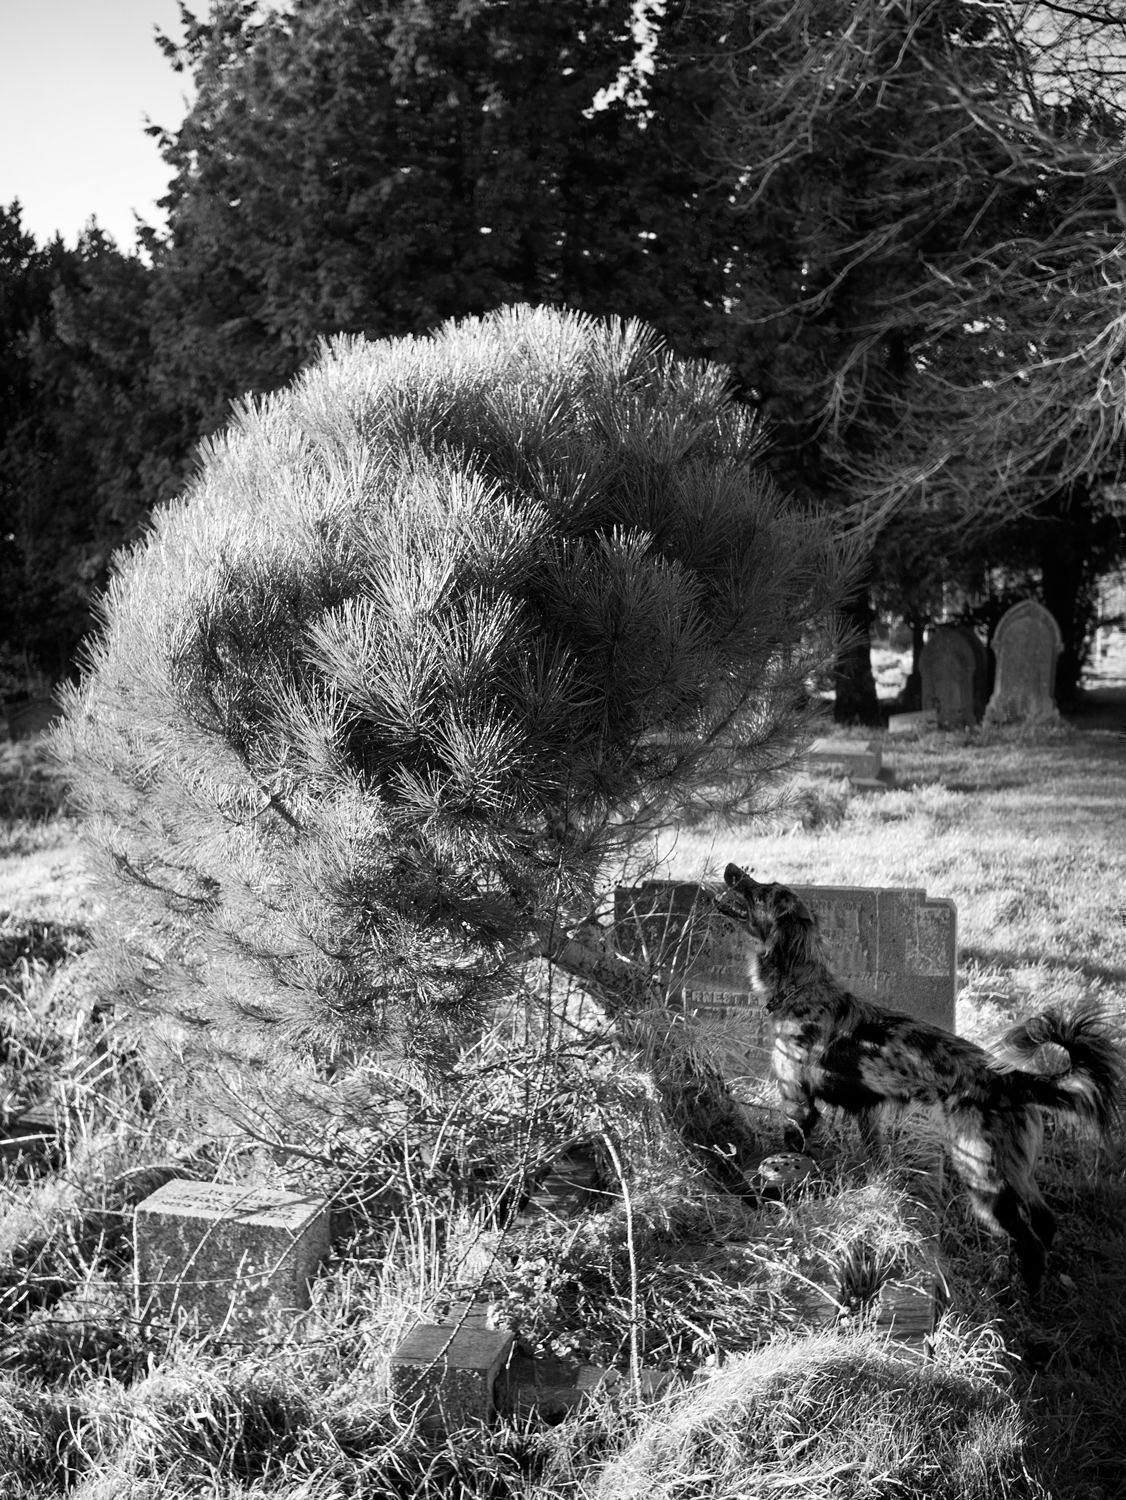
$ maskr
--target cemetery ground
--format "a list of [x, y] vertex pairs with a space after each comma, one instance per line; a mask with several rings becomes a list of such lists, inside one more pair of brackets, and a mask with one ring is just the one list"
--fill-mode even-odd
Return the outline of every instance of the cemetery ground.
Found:
[[[280, 1496], [285, 1500], [379, 1496], [554, 1497], [1033, 1496], [1094, 1500], [1126, 1496], [1126, 1140], [1101, 1145], [1064, 1127], [1049, 1131], [1039, 1178], [1061, 1225], [1041, 1306], [1010, 1285], [1005, 1251], [976, 1227], [949, 1181], [936, 1202], [940, 1314], [929, 1359], [887, 1343], [863, 1295], [885, 1271], [929, 1256], [914, 1205], [934, 1196], [896, 1149], [870, 1162], [844, 1127], [815, 1193], [758, 1205], [709, 1189], [665, 1128], [636, 1058], [582, 1029], [589, 1017], [576, 1005], [513, 1051], [513, 1018], [462, 1062], [444, 1098], [406, 1097], [373, 1067], [296, 1098], [276, 1076], [263, 1081], [262, 1102], [286, 1116], [204, 1108], [197, 1077], [140, 1053], [121, 1019], [92, 1011], [85, 953], [90, 916], [73, 825], [34, 744], [4, 749], [0, 780], [0, 1072], [8, 1117], [49, 1099], [65, 1107], [58, 1140], [7, 1154], [0, 1168], [0, 1494], [6, 1497]], [[944, 732], [880, 742], [897, 784], [881, 794], [855, 795], [844, 781], [801, 779], [790, 809], [755, 825], [685, 827], [666, 841], [663, 877], [711, 880], [733, 858], [764, 879], [827, 885], [918, 887], [958, 904], [960, 1030], [984, 1041], [1045, 1004], [1096, 996], [1121, 1022], [1126, 1001], [1126, 736], [1093, 717], [1054, 729]], [[242, 1345], [139, 1315], [133, 1292], [133, 1209], [164, 1182], [180, 1178], [301, 1185], [334, 1195], [333, 1242], [305, 1315], [274, 1320]], [[412, 1325], [446, 1315], [459, 1290], [483, 1279], [529, 1352], [621, 1369], [579, 1404], [504, 1413], [492, 1425], [434, 1437], [387, 1401], [388, 1360]], [[554, 1149], [586, 1133], [598, 1173], [581, 1215], [514, 1218], [517, 1167], [549, 1167]], [[809, 1327], [808, 1268], [834, 1263], [840, 1304]]]

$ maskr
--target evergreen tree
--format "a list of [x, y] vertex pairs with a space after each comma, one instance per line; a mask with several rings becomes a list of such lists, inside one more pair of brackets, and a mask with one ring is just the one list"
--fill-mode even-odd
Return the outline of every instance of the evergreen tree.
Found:
[[219, 0], [203, 22], [183, 8], [185, 43], [165, 49], [195, 80], [195, 101], [180, 130], [162, 136], [171, 170], [168, 237], [151, 244], [162, 287], [155, 311], [166, 377], [196, 413], [199, 433], [219, 426], [233, 397], [277, 388], [315, 354], [319, 338], [344, 332], [376, 338], [429, 331], [443, 320], [517, 302], [560, 305], [650, 321], [684, 353], [702, 353], [709, 306], [720, 306], [730, 207], [726, 190], [702, 172], [704, 70], [686, 56], [653, 83], [661, 105], [642, 118], [618, 98], [594, 108], [632, 57], [630, 0], [562, 0], [550, 6], [514, 6], [483, 0], [305, 0], [263, 14], [243, 0]]
[[612, 863], [638, 836], [695, 805], [747, 804], [790, 755], [820, 639], [814, 631], [846, 584], [852, 549], [821, 517], [788, 506], [764, 474], [760, 428], [729, 396], [721, 368], [673, 359], [643, 326], [525, 307], [444, 326], [434, 337], [377, 342], [340, 338], [289, 388], [248, 406], [212, 446], [188, 494], [155, 515], [151, 534], [124, 558], [105, 599], [105, 625], [62, 735], [89, 834], [100, 853], [116, 996], [234, 1037], [273, 1032], [323, 1048], [364, 1044], [435, 1059], [511, 982], [512, 964], [532, 949], [565, 959]]

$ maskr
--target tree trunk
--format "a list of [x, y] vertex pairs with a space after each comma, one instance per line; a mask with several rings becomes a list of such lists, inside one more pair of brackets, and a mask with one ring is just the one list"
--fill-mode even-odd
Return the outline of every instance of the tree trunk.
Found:
[[1075, 701], [1086, 659], [1096, 610], [1097, 577], [1090, 563], [1092, 522], [1090, 503], [1086, 494], [1061, 497], [1060, 512], [1046, 525], [1041, 550], [1041, 570], [1043, 602], [1058, 622], [1062, 638], [1062, 650], [1056, 667], [1055, 698], [1062, 708]]
[[[698, 1055], [674, 1012], [667, 1010], [662, 986], [645, 967], [620, 954], [595, 931], [582, 932], [544, 944], [545, 956], [596, 993], [624, 1042], [642, 1052], [669, 1121], [707, 1171], [719, 1184], [737, 1193], [749, 1192], [747, 1173], [762, 1155], [762, 1146], [720, 1072]], [[654, 1011], [668, 1014], [667, 1027], [651, 1019]]]
[[834, 718], [837, 723], [878, 726], [881, 722], [875, 683], [871, 667], [871, 629], [874, 616], [867, 587], [865, 583], [841, 611], [841, 621], [846, 631], [846, 641], [835, 665], [833, 678], [835, 693]]

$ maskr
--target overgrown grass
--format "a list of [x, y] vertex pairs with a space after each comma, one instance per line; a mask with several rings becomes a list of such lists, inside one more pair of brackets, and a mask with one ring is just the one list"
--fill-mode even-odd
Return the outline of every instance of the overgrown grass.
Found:
[[[580, 994], [556, 990], [546, 1011], [543, 972], [440, 1090], [358, 1061], [330, 1080], [279, 1072], [207, 1100], [166, 1060], [156, 1069], [123, 1020], [92, 1007], [82, 956], [90, 912], [66, 821], [24, 818], [33, 847], [0, 857], [0, 1024], [9, 1107], [55, 1100], [68, 1122], [57, 1158], [0, 1172], [0, 1465], [8, 1497], [226, 1496], [318, 1500], [417, 1495], [573, 1500], [808, 1493], [826, 1497], [1021, 1496], [1089, 1500], [1126, 1493], [1121, 1427], [1126, 1384], [1126, 1144], [1099, 1147], [1063, 1128], [1050, 1133], [1041, 1179], [1062, 1223], [1042, 1306], [1010, 1288], [1007, 1254], [970, 1219], [956, 1192], [934, 1193], [913, 1171], [908, 1137], [879, 1161], [867, 1160], [845, 1128], [819, 1179], [793, 1198], [756, 1205], [711, 1189], [663, 1123], [653, 1091]], [[764, 877], [819, 883], [921, 886], [960, 907], [960, 1028], [985, 1038], [1048, 1001], [1095, 995], [1121, 1016], [1126, 1002], [1124, 739], [1059, 730], [1032, 740], [1001, 732], [884, 742], [899, 787], [873, 799], [813, 789], [775, 824], [682, 832], [665, 871], [695, 880], [734, 857]], [[335, 1196], [334, 1248], [302, 1321], [270, 1327], [253, 1349], [225, 1348], [134, 1313], [130, 1221], [136, 1202], [172, 1175], [302, 1182]], [[479, 1285], [534, 1350], [621, 1367], [625, 1378], [556, 1426], [522, 1416], [436, 1442], [387, 1405], [387, 1360], [406, 1328]], [[921, 1205], [937, 1217], [945, 1310], [930, 1363], [895, 1352], [871, 1327], [871, 1295], [883, 1281], [931, 1275]], [[570, 1140], [589, 1144], [601, 1193], [583, 1219], [514, 1223], [522, 1187]], [[656, 1402], [633, 1390], [630, 1359], [676, 1377]], [[829, 1288], [831, 1330], [810, 1329], [811, 1287]]]

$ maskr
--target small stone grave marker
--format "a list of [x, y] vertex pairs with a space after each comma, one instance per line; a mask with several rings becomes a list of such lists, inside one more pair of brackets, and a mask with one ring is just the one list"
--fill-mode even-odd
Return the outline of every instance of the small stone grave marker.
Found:
[[812, 743], [804, 758], [804, 763], [811, 772], [822, 775], [848, 779], [855, 791], [883, 791], [895, 784], [894, 771], [882, 767], [882, 752], [877, 742], [845, 739], [819, 738]]
[[888, 722], [888, 733], [892, 735], [919, 734], [938, 728], [938, 716], [932, 708], [889, 715]]
[[400, 1344], [390, 1359], [390, 1389], [393, 1403], [407, 1410], [416, 1410], [420, 1424], [425, 1428], [451, 1431], [490, 1421], [495, 1411], [495, 1383], [512, 1349], [513, 1333], [465, 1323], [454, 1326], [418, 1323]]
[[[618, 888], [615, 900], [615, 940], [623, 952], [642, 959], [673, 977], [670, 1000], [689, 1017], [694, 1041], [740, 1092], [748, 1088], [754, 1098], [769, 1077], [770, 1020], [750, 988], [749, 971], [754, 942], [743, 926], [714, 912], [713, 897], [724, 889], [695, 883], [647, 882], [635, 888]], [[952, 901], [927, 897], [923, 890], [810, 886], [792, 887], [817, 919], [832, 971], [841, 983], [860, 996], [950, 1030], [954, 1029], [956, 986], [956, 909]]]
[[154, 1307], [168, 1314], [194, 1316], [204, 1328], [236, 1338], [254, 1336], [268, 1317], [309, 1307], [309, 1283], [329, 1248], [329, 1213], [324, 1200], [276, 1188], [177, 1180], [164, 1184], [135, 1209], [136, 1288], [139, 1313]]
[[984, 708], [984, 687], [985, 667], [984, 650], [974, 633], [960, 626], [938, 626], [928, 638], [920, 655], [919, 664], [924, 708], [933, 709], [939, 729], [969, 728], [978, 722]]
[[994, 687], [986, 713], [987, 721], [1002, 723], [1051, 717], [1055, 715], [1054, 693], [1056, 666], [1062, 646], [1062, 635], [1053, 614], [1035, 600], [1026, 600], [1009, 609], [998, 623], [990, 643], [996, 662]]

